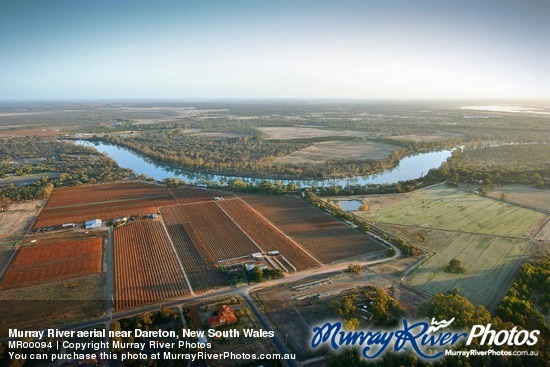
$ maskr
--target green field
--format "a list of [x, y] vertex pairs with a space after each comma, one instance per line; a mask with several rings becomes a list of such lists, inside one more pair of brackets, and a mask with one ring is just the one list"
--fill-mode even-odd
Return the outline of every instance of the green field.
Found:
[[543, 217], [543, 213], [496, 200], [446, 186], [441, 185], [434, 187], [417, 191], [401, 201], [395, 202], [373, 212], [362, 212], [356, 213], [374, 222], [388, 223], [462, 232], [512, 237], [524, 237], [527, 230]]
[[[475, 304], [482, 304], [490, 308], [494, 307], [506, 292], [512, 282], [515, 272], [524, 260], [523, 253], [528, 245], [528, 240], [522, 239], [512, 239], [490, 236], [456, 233], [451, 233], [432, 230], [427, 233], [428, 239], [445, 235], [446, 240], [429, 260], [411, 274], [410, 284], [432, 294], [459, 288], [462, 293]], [[465, 271], [463, 274], [451, 274], [442, 270], [452, 258], [460, 260]]]

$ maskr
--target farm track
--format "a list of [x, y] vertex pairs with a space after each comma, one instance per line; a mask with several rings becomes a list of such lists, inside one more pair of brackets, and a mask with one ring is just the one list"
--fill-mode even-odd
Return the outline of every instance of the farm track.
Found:
[[122, 309], [156, 301], [167, 298], [171, 298], [187, 294], [189, 292], [184, 275], [173, 252], [171, 245], [161, 222], [137, 221], [114, 230], [114, 250], [116, 309]]

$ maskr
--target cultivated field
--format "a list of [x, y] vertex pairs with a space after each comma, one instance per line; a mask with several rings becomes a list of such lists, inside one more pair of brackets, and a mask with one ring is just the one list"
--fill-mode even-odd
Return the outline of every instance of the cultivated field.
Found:
[[194, 244], [199, 247], [201, 252], [205, 254], [208, 261], [213, 262], [245, 256], [263, 251], [254, 244], [221, 209], [217, 206], [215, 202], [207, 202], [190, 205], [182, 205], [174, 207], [178, 214], [179, 224], [183, 224]]
[[20, 248], [15, 258], [9, 267], [0, 284], [0, 289], [9, 289], [23, 287], [31, 285], [77, 277], [95, 273], [101, 272], [102, 248], [103, 238], [88, 238], [82, 240], [48, 241], [41, 242], [40, 239], [36, 244]]
[[93, 185], [56, 189], [40, 214], [38, 220], [34, 223], [34, 228], [40, 228], [69, 223], [81, 223], [95, 218], [104, 219], [111, 219], [126, 216], [137, 216], [145, 214], [156, 213], [159, 206], [176, 204], [168, 189], [156, 185], [137, 182], [124, 182], [109, 184]]
[[185, 278], [173, 248], [161, 222], [155, 221], [137, 221], [114, 230], [115, 283], [116, 287], [116, 308], [121, 309], [136, 306], [142, 304], [183, 295], [189, 292]]
[[[204, 244], [194, 242], [191, 238], [189, 232], [192, 231], [185, 216], [181, 210], [181, 206], [169, 206], [160, 208], [170, 237], [176, 248], [177, 253], [182, 263], [192, 288], [194, 292], [201, 292], [220, 287], [228, 286], [229, 284], [225, 278], [212, 262], [204, 248]], [[200, 241], [195, 235], [194, 237], [195, 241]]]
[[174, 188], [170, 190], [178, 204], [182, 204], [203, 202], [212, 201], [213, 197], [222, 197], [229, 198], [234, 197], [232, 193], [226, 192], [222, 192], [214, 190], [197, 189], [187, 188]]
[[320, 264], [315, 259], [307, 253], [264, 218], [260, 216], [258, 212], [253, 209], [241, 200], [225, 200], [217, 203], [254, 241], [264, 251], [278, 250], [298, 271], [317, 266]]
[[462, 232], [515, 237], [524, 237], [527, 231], [545, 215], [539, 212], [466, 192], [458, 189], [441, 185], [434, 187], [417, 191], [405, 199], [384, 207], [376, 211], [359, 212], [358, 214], [370, 220], [383, 223], [388, 223]]
[[398, 135], [385, 136], [383, 138], [397, 141], [416, 142], [432, 142], [444, 140], [453, 139], [463, 138], [465, 136], [462, 134], [446, 132], [438, 132], [440, 133], [428, 134], [420, 134]]
[[161, 186], [139, 182], [120, 182], [118, 183], [112, 183], [61, 188], [55, 189], [47, 204], [48, 208], [84, 205], [97, 204], [105, 202], [120, 201], [136, 199], [170, 197], [169, 189]]
[[331, 159], [354, 160], [384, 160], [398, 147], [393, 145], [368, 141], [361, 142], [359, 141], [329, 141], [327, 142], [319, 142], [280, 158], [275, 159], [274, 162], [279, 163], [299, 163], [322, 164], [326, 161]]
[[[437, 236], [442, 240], [434, 255], [418, 269], [414, 271], [410, 279], [410, 284], [432, 294], [459, 288], [462, 294], [475, 304], [482, 304], [491, 309], [496, 306], [511, 284], [516, 271], [526, 258], [523, 254], [528, 245], [528, 241], [523, 239], [514, 239], [468, 234], [443, 232], [430, 230], [427, 236], [430, 239]], [[441, 270], [448, 264], [451, 259], [459, 259], [465, 271], [463, 274], [452, 274]]]
[[303, 247], [318, 260], [324, 263], [336, 261], [358, 256], [371, 255], [386, 250], [384, 246], [348, 225], [336, 220], [322, 211], [297, 198], [288, 196], [247, 195], [242, 197], [245, 202], [260, 213], [282, 231]]
[[268, 139], [279, 140], [302, 139], [307, 139], [325, 137], [366, 137], [370, 135], [368, 132], [347, 130], [333, 130], [310, 127], [302, 127], [297, 126], [293, 127], [258, 127], [258, 129], [268, 136]]

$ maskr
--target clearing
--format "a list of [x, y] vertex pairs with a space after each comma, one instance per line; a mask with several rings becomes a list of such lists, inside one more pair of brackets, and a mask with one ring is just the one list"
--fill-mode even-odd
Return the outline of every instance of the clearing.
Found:
[[35, 200], [31, 201], [12, 203], [6, 210], [0, 213], [0, 250], [2, 245], [13, 244], [19, 242], [30, 227], [39, 210], [39, 207], [43, 204], [42, 200]]
[[297, 126], [293, 127], [258, 127], [257, 129], [263, 133], [268, 135], [268, 140], [280, 140], [305, 139], [327, 137], [366, 137], [371, 135], [367, 132], [363, 131], [341, 130], [336, 130], [322, 129], [310, 127], [300, 127]]
[[326, 161], [331, 159], [350, 160], [383, 160], [390, 156], [393, 151], [397, 149], [397, 146], [369, 141], [329, 141], [325, 142], [319, 142], [280, 158], [275, 159], [274, 163], [299, 163], [322, 164]]

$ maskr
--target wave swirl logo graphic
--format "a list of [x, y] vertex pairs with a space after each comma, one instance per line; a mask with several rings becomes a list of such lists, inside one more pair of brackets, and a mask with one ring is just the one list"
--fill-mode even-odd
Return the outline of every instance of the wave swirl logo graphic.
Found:
[[454, 317], [448, 321], [446, 320], [436, 321], [436, 319], [432, 317], [431, 326], [428, 328], [427, 333], [433, 333], [441, 329], [447, 328], [449, 326], [453, 323], [455, 319]]

